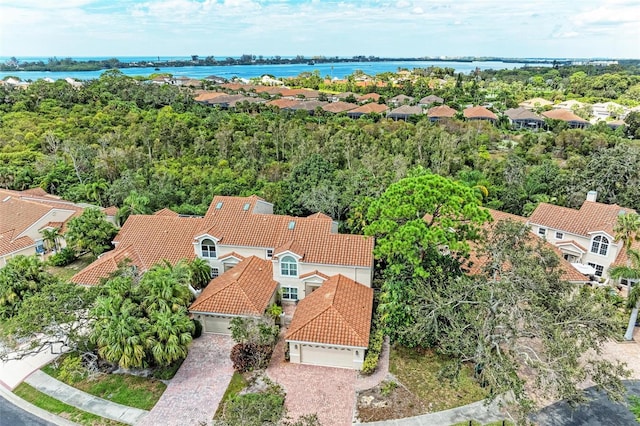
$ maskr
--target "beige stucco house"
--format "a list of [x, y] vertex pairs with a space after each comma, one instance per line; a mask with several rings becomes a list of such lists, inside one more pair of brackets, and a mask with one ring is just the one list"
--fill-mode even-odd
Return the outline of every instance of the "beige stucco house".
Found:
[[[284, 303], [298, 303], [290, 326], [302, 324], [319, 303], [328, 303], [314, 293], [328, 294], [333, 287], [337, 296], [331, 298], [329, 312], [348, 314], [350, 323], [346, 323], [341, 315], [326, 315], [319, 335], [305, 335], [308, 340], [292, 338], [290, 345], [314, 346], [306, 354], [314, 353], [319, 356], [304, 356], [304, 349], [298, 349], [299, 356], [290, 358], [295, 362], [360, 369], [368, 342], [373, 296], [371, 288], [373, 272], [373, 238], [338, 233], [338, 224], [322, 213], [299, 217], [273, 214], [273, 205], [256, 196], [244, 197], [215, 196], [204, 217], [184, 217], [165, 208], [153, 215], [133, 215], [129, 217], [114, 240], [115, 250], [105, 254], [71, 279], [78, 284], [95, 285], [114, 271], [124, 259], [129, 259], [141, 274], [163, 260], [175, 263], [182, 259], [201, 258], [209, 263], [212, 279], [190, 308], [190, 312], [202, 322], [204, 331], [210, 333], [229, 334], [229, 323], [236, 316], [261, 316], [278, 295]], [[358, 339], [336, 340], [350, 327], [357, 329]], [[342, 311], [344, 306], [361, 308], [351, 312]], [[334, 333], [336, 338], [326, 338]]]

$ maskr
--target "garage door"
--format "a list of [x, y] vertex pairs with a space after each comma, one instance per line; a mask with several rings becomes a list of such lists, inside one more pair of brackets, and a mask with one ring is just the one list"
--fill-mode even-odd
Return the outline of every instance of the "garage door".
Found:
[[354, 368], [352, 351], [348, 349], [337, 348], [324, 346], [308, 345], [301, 345], [301, 363], [306, 364], [325, 366], [348, 368]]
[[231, 334], [229, 328], [231, 319], [227, 317], [205, 316], [204, 319], [204, 331], [209, 333], [213, 333], [229, 335]]

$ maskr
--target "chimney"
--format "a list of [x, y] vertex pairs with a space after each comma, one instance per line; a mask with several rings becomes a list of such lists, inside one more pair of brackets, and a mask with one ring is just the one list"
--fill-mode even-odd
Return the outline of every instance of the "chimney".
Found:
[[586, 197], [586, 201], [596, 202], [597, 196], [597, 191], [593, 190], [592, 190], [588, 192]]

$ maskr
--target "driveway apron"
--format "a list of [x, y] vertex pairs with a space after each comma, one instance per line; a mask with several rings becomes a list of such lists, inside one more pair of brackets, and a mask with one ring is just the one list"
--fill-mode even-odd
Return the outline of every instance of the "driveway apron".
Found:
[[163, 425], [168, 426], [173, 425], [177, 426], [206, 424], [210, 424], [212, 419], [233, 375], [233, 369], [230, 357], [230, 351], [234, 343], [231, 337], [204, 333], [200, 338], [194, 340], [189, 349], [189, 354], [176, 374], [169, 384], [161, 398], [151, 411], [139, 424], [151, 426]]

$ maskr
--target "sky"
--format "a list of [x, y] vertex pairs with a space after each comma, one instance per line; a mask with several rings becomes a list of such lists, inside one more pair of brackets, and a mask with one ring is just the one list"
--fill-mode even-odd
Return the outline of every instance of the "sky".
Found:
[[191, 55], [224, 57], [244, 54], [289, 56], [296, 55], [408, 57], [470, 56], [582, 58], [596, 57], [615, 58], [640, 58], [640, 0], [358, 0], [61, 0], [0, 0], [0, 57], [73, 57], [174, 56], [187, 57]]

